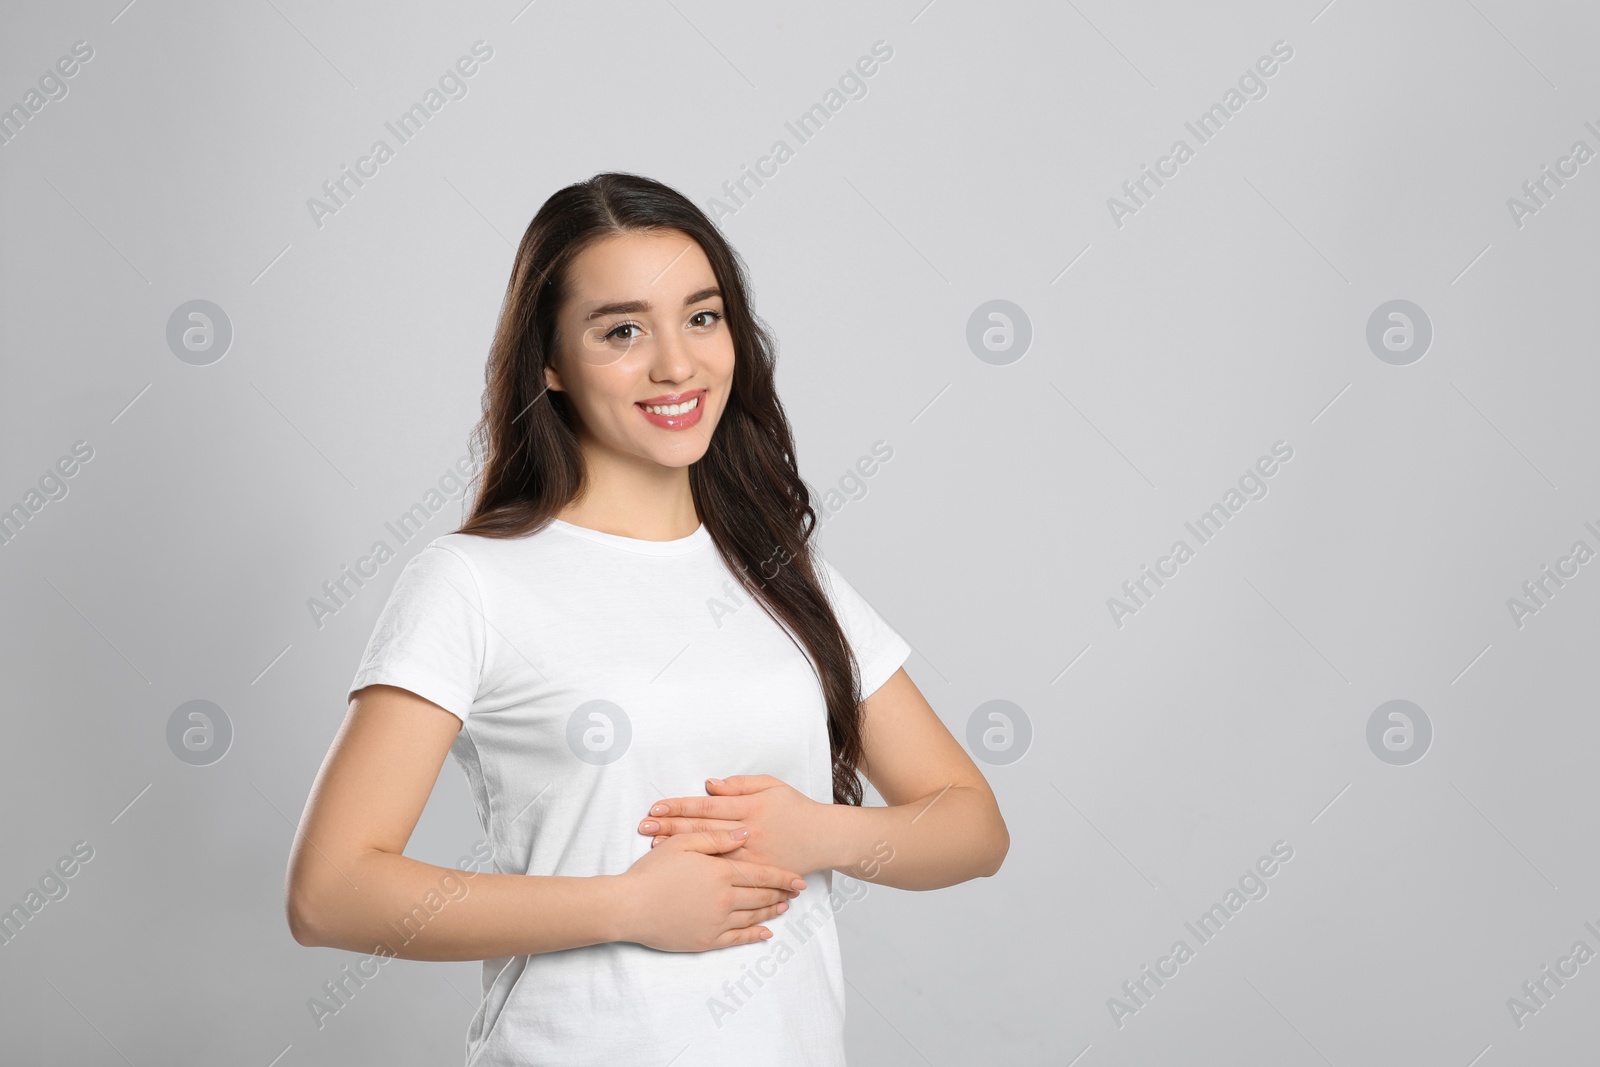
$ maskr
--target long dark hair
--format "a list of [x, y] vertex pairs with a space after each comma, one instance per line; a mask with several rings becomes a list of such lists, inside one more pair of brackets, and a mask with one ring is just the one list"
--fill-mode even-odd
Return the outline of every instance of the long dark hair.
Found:
[[803, 641], [827, 702], [834, 803], [860, 805], [863, 792], [856, 772], [861, 753], [859, 668], [821, 584], [811, 539], [817, 521], [808, 489], [797, 470], [791, 428], [775, 390], [773, 342], [750, 306], [743, 263], [715, 226], [689, 199], [660, 182], [628, 173], [603, 173], [555, 192], [539, 209], [521, 238], [488, 360], [482, 417], [473, 438], [484, 463], [471, 513], [457, 532], [497, 538], [518, 537], [541, 529], [582, 490], [586, 474], [566, 393], [545, 389], [545, 367], [556, 359], [556, 319], [566, 295], [568, 266], [583, 249], [600, 238], [627, 232], [681, 231], [699, 244], [714, 270], [735, 352], [731, 391], [704, 456], [690, 467], [689, 479], [696, 510], [728, 567], [765, 611]]

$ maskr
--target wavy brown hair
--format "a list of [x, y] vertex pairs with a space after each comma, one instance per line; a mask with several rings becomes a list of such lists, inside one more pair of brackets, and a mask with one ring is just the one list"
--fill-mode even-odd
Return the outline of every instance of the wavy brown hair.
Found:
[[715, 272], [735, 350], [731, 391], [705, 454], [689, 468], [694, 507], [723, 559], [751, 596], [804, 643], [827, 703], [834, 803], [860, 805], [863, 792], [856, 772], [862, 749], [858, 666], [821, 583], [811, 540], [817, 521], [808, 488], [798, 473], [792, 432], [774, 385], [775, 353], [768, 332], [751, 308], [743, 262], [711, 221], [690, 200], [664, 184], [642, 176], [610, 172], [561, 188], [543, 203], [521, 238], [487, 363], [482, 418], [472, 436], [483, 465], [471, 513], [457, 532], [495, 538], [518, 537], [541, 529], [583, 490], [586, 474], [567, 395], [545, 387], [545, 366], [557, 364], [557, 316], [566, 298], [568, 267], [580, 252], [598, 239], [629, 232], [681, 231], [699, 244]]

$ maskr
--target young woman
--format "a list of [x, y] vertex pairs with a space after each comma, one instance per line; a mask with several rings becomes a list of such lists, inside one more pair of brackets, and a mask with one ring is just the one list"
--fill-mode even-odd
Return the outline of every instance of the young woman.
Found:
[[[415, 960], [483, 960], [482, 1003], [466, 1038], [470, 1065], [842, 1065], [845, 993], [835, 921], [834, 870], [880, 885], [925, 891], [997, 873], [1010, 838], [987, 783], [902, 668], [910, 647], [812, 546], [816, 517], [796, 464], [790, 427], [774, 388], [774, 353], [747, 295], [742, 263], [707, 217], [680, 193], [644, 177], [610, 172], [560, 190], [543, 205], [522, 237], [487, 367], [481, 483], [467, 524], [420, 550], [399, 575], [350, 688], [348, 714], [318, 775], [291, 854], [286, 911], [298, 943]], [[485, 837], [483, 872], [437, 867], [402, 855], [448, 751], [467, 774]], [[889, 806], [861, 806], [863, 773]]]

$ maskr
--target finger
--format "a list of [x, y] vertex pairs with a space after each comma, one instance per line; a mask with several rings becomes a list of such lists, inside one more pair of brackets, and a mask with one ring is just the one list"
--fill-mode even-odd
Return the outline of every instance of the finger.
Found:
[[[749, 831], [748, 827], [739, 826], [732, 829], [670, 836], [669, 843], [673, 846], [713, 855], [730, 852], [743, 846], [746, 837], [735, 837], [734, 834], [742, 830]], [[753, 884], [747, 882], [738, 884]]]
[[718, 948], [759, 942], [770, 939], [773, 935], [772, 931], [765, 926], [755, 925], [738, 928], [729, 929], [718, 935], [712, 946]]
[[740, 802], [734, 797], [712, 796], [695, 797], [674, 797], [659, 801], [652, 805], [645, 818], [658, 818], [666, 816], [710, 818], [730, 820], [739, 817], [734, 807]]
[[787, 911], [790, 906], [786, 901], [752, 910], [735, 911], [730, 913], [730, 920], [744, 926], [765, 922]]
[[655, 835], [667, 835], [732, 829], [742, 824], [734, 820], [720, 819], [653, 818], [642, 821], [639, 825], [639, 832]]
[[798, 873], [768, 865], [748, 863], [741, 865], [743, 869], [739, 872], [740, 877], [733, 884], [737, 885], [770, 888], [782, 890], [803, 890], [807, 883]]
[[762, 774], [758, 775], [736, 775], [723, 779], [707, 779], [708, 786], [715, 785], [721, 795], [734, 795], [752, 792], [767, 788], [777, 783], [777, 779], [770, 775]]
[[779, 903], [787, 903], [793, 894], [769, 888], [734, 887], [730, 912], [760, 909]]

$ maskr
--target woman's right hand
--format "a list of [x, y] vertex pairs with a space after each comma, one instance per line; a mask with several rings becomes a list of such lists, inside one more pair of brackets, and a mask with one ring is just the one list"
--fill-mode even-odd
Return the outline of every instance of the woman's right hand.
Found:
[[788, 902], [805, 883], [798, 873], [763, 864], [730, 861], [720, 854], [744, 846], [750, 828], [739, 828], [675, 835], [640, 856], [625, 873], [617, 877], [622, 936], [617, 939], [668, 951], [694, 952], [755, 942], [772, 937], [772, 931], [760, 924], [787, 910]]

